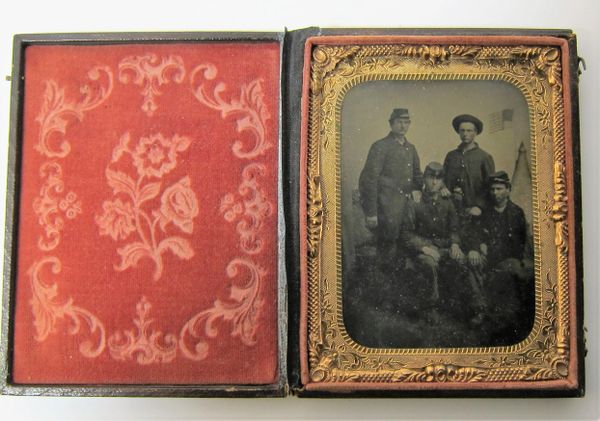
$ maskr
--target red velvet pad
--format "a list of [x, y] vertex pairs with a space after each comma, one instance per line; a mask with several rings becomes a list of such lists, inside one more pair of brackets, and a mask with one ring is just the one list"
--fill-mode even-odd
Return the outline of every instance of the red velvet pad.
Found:
[[279, 47], [277, 43], [235, 43], [106, 45], [100, 46], [33, 46], [26, 49], [21, 186], [12, 379], [15, 383], [40, 384], [262, 384], [275, 382], [277, 374], [277, 220]]

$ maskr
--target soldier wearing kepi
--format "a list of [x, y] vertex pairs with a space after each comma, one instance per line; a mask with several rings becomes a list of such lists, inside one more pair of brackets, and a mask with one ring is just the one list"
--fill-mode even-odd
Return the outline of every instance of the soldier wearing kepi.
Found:
[[493, 203], [492, 207], [484, 210], [481, 219], [482, 238], [480, 247], [487, 260], [487, 265], [492, 268], [498, 268], [504, 271], [508, 271], [512, 274], [522, 279], [526, 279], [526, 274], [523, 270], [525, 245], [527, 240], [527, 227], [524, 211], [510, 199], [511, 184], [506, 171], [500, 171], [490, 175], [488, 183]]
[[[523, 339], [527, 332], [527, 326], [533, 322], [534, 309], [533, 282], [533, 263], [525, 254], [527, 238], [527, 227], [524, 211], [510, 199], [511, 184], [506, 171], [500, 171], [490, 175], [487, 182], [493, 205], [483, 210], [480, 223], [480, 233], [476, 250], [469, 251], [469, 259], [474, 258], [474, 266], [481, 266], [485, 275], [482, 290], [486, 298], [486, 312], [493, 326], [490, 331], [498, 344], [508, 343]], [[483, 320], [485, 315], [481, 314], [477, 317]]]
[[460, 137], [461, 142], [457, 149], [450, 151], [446, 156], [444, 163], [445, 176], [444, 178], [445, 186], [442, 190], [443, 196], [452, 196], [453, 200], [459, 211], [469, 215], [479, 216], [487, 201], [486, 180], [495, 170], [495, 165], [492, 156], [480, 148], [475, 139], [483, 130], [483, 123], [477, 118], [467, 113], [454, 118], [452, 122], [453, 127]]
[[400, 237], [405, 217], [407, 213], [407, 206], [410, 200], [419, 201], [421, 196], [422, 180], [419, 157], [415, 146], [408, 142], [406, 135], [411, 123], [408, 110], [404, 108], [398, 108], [393, 110], [389, 119], [389, 123], [391, 130], [387, 136], [375, 142], [370, 148], [365, 165], [359, 179], [359, 189], [367, 227], [376, 234], [378, 249], [378, 256], [385, 269], [392, 269], [398, 266], [401, 248]]
[[420, 203], [414, 203], [412, 207], [410, 231], [406, 233], [406, 244], [409, 251], [415, 256], [416, 264], [420, 270], [431, 283], [431, 295], [429, 299], [429, 319], [436, 324], [439, 318], [437, 306], [440, 298], [439, 289], [440, 270], [450, 269], [449, 273], [458, 273], [460, 269], [458, 263], [465, 261], [465, 256], [460, 247], [459, 224], [457, 213], [451, 199], [442, 196], [440, 191], [443, 186], [443, 166], [436, 162], [430, 162], [424, 172], [424, 181], [425, 185]]

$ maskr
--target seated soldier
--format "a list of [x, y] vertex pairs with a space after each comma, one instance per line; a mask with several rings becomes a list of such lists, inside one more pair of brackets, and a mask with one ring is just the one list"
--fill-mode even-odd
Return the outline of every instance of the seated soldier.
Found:
[[436, 162], [429, 163], [424, 172], [424, 191], [420, 202], [412, 204], [410, 220], [405, 240], [408, 253], [414, 255], [417, 267], [431, 283], [431, 295], [427, 298], [430, 322], [436, 323], [439, 319], [438, 308], [439, 296], [439, 273], [442, 266], [456, 265], [456, 263], [464, 261], [465, 257], [460, 247], [458, 216], [451, 200], [441, 196], [440, 189], [444, 186], [443, 179], [443, 166]]
[[[515, 331], [515, 327], [526, 325], [523, 321], [524, 317], [533, 320], [533, 266], [531, 260], [525, 257], [525, 248], [527, 240], [527, 227], [524, 211], [510, 199], [511, 184], [506, 171], [499, 171], [489, 176], [488, 183], [493, 205], [483, 210], [481, 217], [479, 231], [479, 248], [469, 252], [469, 262], [475, 267], [480, 267], [485, 275], [482, 287], [489, 307], [485, 310], [497, 328], [507, 327], [509, 334], [518, 336], [522, 334]], [[479, 318], [483, 319], [484, 315], [480, 313]], [[512, 340], [504, 338], [509, 342]]]
[[524, 269], [524, 252], [527, 239], [527, 227], [524, 212], [520, 207], [510, 200], [511, 183], [506, 172], [500, 171], [491, 175], [488, 181], [493, 206], [484, 210], [481, 220], [482, 237], [481, 242], [481, 250], [486, 257], [488, 267], [510, 272], [521, 279], [527, 278], [527, 273]]

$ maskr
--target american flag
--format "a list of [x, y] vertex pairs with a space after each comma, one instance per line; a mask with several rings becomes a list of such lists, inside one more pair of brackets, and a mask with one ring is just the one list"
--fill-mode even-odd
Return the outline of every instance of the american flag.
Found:
[[498, 131], [504, 130], [505, 126], [505, 122], [512, 122], [513, 116], [513, 109], [505, 109], [493, 113], [489, 115], [489, 120], [490, 134]]

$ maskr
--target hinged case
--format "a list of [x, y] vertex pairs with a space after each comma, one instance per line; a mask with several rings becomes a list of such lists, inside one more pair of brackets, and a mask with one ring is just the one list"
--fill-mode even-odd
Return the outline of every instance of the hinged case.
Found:
[[[563, 30], [452, 29], [306, 29], [276, 33], [159, 33], [19, 35], [15, 36], [8, 184], [0, 384], [5, 394], [96, 396], [344, 396], [580, 396], [584, 395], [581, 200], [579, 177], [578, 64], [575, 35]], [[461, 131], [472, 125], [482, 172], [474, 182], [465, 166]], [[508, 203], [489, 195], [494, 182], [505, 188], [511, 216], [492, 213]], [[498, 235], [518, 237], [501, 252], [492, 245], [491, 226]], [[449, 223], [433, 220], [441, 202]], [[438, 192], [426, 178], [443, 180]]]

